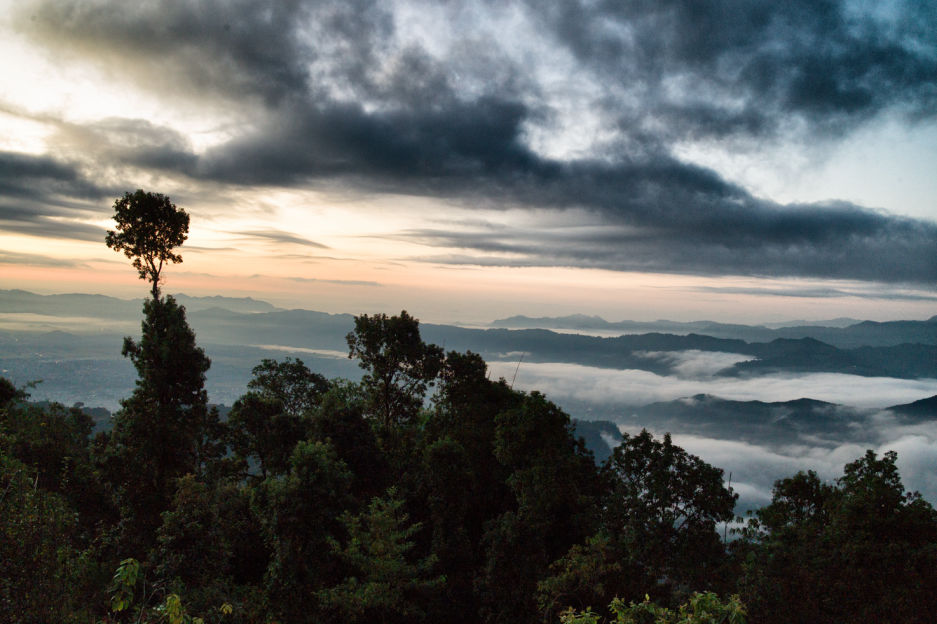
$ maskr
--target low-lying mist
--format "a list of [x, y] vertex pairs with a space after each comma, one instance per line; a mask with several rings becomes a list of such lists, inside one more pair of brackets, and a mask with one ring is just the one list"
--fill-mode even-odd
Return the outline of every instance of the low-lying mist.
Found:
[[538, 390], [557, 400], [565, 397], [600, 404], [636, 406], [701, 394], [709, 394], [740, 401], [757, 400], [775, 402], [806, 398], [866, 408], [877, 408], [906, 403], [937, 394], [937, 379], [903, 379], [879, 377], [865, 377], [839, 373], [791, 373], [745, 377], [721, 377], [714, 374], [735, 362], [751, 359], [737, 354], [685, 351], [660, 354], [681, 360], [677, 368], [686, 371], [684, 375], [659, 375], [648, 371], [628, 369], [624, 370], [593, 367], [567, 363], [550, 363], [499, 361], [488, 362], [492, 378], [501, 377], [511, 380], [517, 371], [515, 386], [527, 390]]
[[[625, 433], [635, 434], [645, 427], [657, 436], [670, 431], [676, 444], [723, 470], [739, 496], [738, 513], [757, 508], [770, 500], [773, 482], [802, 470], [815, 470], [822, 479], [832, 480], [842, 475], [844, 466], [871, 448], [880, 454], [890, 450], [897, 451], [902, 478], [908, 490], [918, 491], [929, 501], [937, 504], [937, 422], [925, 420], [917, 422], [883, 408], [908, 403], [937, 394], [937, 379], [904, 379], [865, 377], [835, 373], [767, 375], [749, 378], [721, 377], [715, 373], [745, 357], [736, 354], [687, 351], [647, 355], [672, 359], [679, 374], [664, 376], [641, 370], [616, 370], [571, 364], [500, 361], [489, 362], [492, 377], [504, 377], [518, 389], [539, 390], [580, 418], [611, 420]], [[797, 401], [803, 398], [813, 399], [807, 406], [762, 405]]]

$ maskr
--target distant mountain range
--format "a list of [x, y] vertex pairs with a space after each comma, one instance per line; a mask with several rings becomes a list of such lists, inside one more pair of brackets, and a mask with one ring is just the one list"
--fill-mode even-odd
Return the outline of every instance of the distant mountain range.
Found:
[[[637, 384], [649, 372], [660, 376], [654, 382], [675, 392], [634, 393], [634, 397], [675, 397], [688, 392], [680, 389], [685, 383], [709, 393], [709, 388], [742, 383], [755, 388], [782, 380], [797, 389], [799, 374], [822, 372], [901, 378], [893, 383], [908, 385], [907, 379], [922, 378], [920, 397], [932, 393], [937, 375], [937, 319], [880, 323], [850, 319], [778, 327], [738, 325], [709, 322], [609, 323], [597, 317], [574, 316], [561, 319], [510, 318], [494, 323], [520, 326], [479, 329], [421, 322], [422, 337], [451, 351], [474, 351], [503, 371], [506, 363], [559, 363], [618, 370], [639, 369], [619, 376]], [[727, 477], [742, 489], [738, 510], [752, 509], [767, 502], [773, 481], [826, 457], [827, 464], [854, 459], [856, 450], [900, 443], [902, 456], [912, 463], [906, 478], [933, 501], [937, 501], [936, 474], [929, 460], [937, 414], [937, 395], [885, 409], [864, 409], [806, 398], [780, 402], [726, 400], [710, 393], [643, 404], [620, 393], [562, 391], [551, 397], [550, 387], [540, 387], [575, 419], [576, 434], [583, 437], [599, 463], [621, 442], [621, 430], [634, 434], [646, 427], [656, 434], [673, 432], [676, 443], [727, 470]], [[124, 335], [139, 336], [142, 301], [83, 294], [39, 295], [23, 291], [0, 290], [0, 373], [19, 386], [36, 379], [43, 382], [31, 390], [33, 399], [114, 409], [132, 392], [137, 376], [130, 362], [120, 355]], [[299, 357], [313, 370], [331, 378], [358, 379], [363, 371], [347, 355], [346, 335], [354, 326], [353, 315], [282, 309], [252, 298], [176, 296], [212, 363], [205, 384], [211, 402], [230, 406], [246, 389], [253, 367], [265, 358]], [[567, 386], [605, 373], [570, 366]], [[90, 409], [99, 427], [107, 426], [107, 413]], [[830, 383], [862, 384], [861, 378], [845, 377]], [[803, 396], [818, 386], [805, 382]], [[556, 331], [522, 325], [541, 324]]]
[[[0, 290], [0, 313], [28, 313], [58, 316], [93, 316], [101, 318], [114, 318], [139, 317], [141, 310], [143, 299], [134, 299], [128, 300], [102, 295], [74, 293], [66, 294], [40, 295], [22, 290]], [[175, 299], [190, 312], [215, 308], [241, 313], [271, 312], [280, 309], [267, 302], [249, 298], [236, 298], [220, 296], [194, 297], [183, 294], [174, 294]]]
[[[558, 332], [542, 329], [474, 329], [449, 325], [421, 324], [423, 339], [451, 350], [477, 352], [490, 361], [559, 362], [613, 369], [638, 369], [661, 375], [679, 374], [679, 353], [696, 352], [737, 354], [718, 374], [722, 376], [757, 376], [780, 373], [825, 372], [908, 379], [937, 377], [937, 316], [925, 321], [859, 322], [843, 327], [808, 325], [772, 329], [764, 326], [731, 325], [703, 321], [696, 323], [607, 323], [602, 318], [577, 316], [548, 319], [513, 318], [498, 322], [617, 326], [623, 330], [663, 324], [679, 329], [678, 333], [655, 332], [608, 337]], [[124, 300], [94, 294], [39, 295], [20, 290], [1, 290], [0, 295], [0, 368], [21, 381], [44, 378], [47, 385], [74, 391], [98, 386], [104, 405], [113, 405], [132, 388], [134, 375], [129, 363], [120, 356], [121, 336], [138, 334], [142, 300]], [[266, 357], [298, 356], [327, 376], [357, 377], [361, 370], [348, 358], [345, 336], [353, 327], [353, 315], [282, 309], [250, 298], [174, 296], [187, 307], [189, 321], [213, 362], [208, 381], [213, 400], [227, 403], [242, 392], [253, 366]], [[91, 404], [93, 397], [79, 399]]]
[[874, 441], [874, 418], [881, 422], [883, 413], [890, 412], [898, 424], [913, 424], [937, 421], [937, 395], [911, 403], [875, 410], [866, 410], [805, 398], [783, 402], [737, 401], [701, 394], [671, 401], [658, 402], [628, 410], [617, 423], [606, 420], [575, 420], [576, 434], [583, 437], [599, 463], [608, 457], [613, 447], [621, 442], [620, 426], [633, 435], [644, 427], [659, 432], [669, 432], [715, 439], [730, 439], [767, 447], [788, 447], [809, 442], [812, 446], [835, 447], [846, 442], [866, 444]]
[[559, 330], [617, 332], [625, 334], [651, 333], [700, 334], [713, 337], [745, 340], [749, 342], [768, 342], [781, 338], [793, 339], [810, 338], [841, 348], [853, 348], [863, 346], [891, 346], [908, 343], [937, 344], [937, 315], [925, 321], [899, 321], [879, 322], [842, 318], [815, 322], [796, 321], [782, 324], [756, 325], [728, 324], [710, 321], [679, 322], [664, 320], [649, 322], [628, 321], [610, 322], [596, 316], [571, 315], [560, 317], [540, 317], [514, 316], [492, 322], [491, 327], [518, 329], [547, 328]]
[[900, 415], [913, 420], [937, 420], [937, 395], [926, 398], [906, 404], [890, 407], [889, 410]]
[[794, 444], [806, 436], [815, 442], [829, 439], [831, 443], [840, 443], [855, 435], [861, 438], [862, 432], [850, 427], [850, 423], [864, 422], [870, 411], [805, 398], [784, 402], [736, 401], [700, 394], [692, 397], [652, 404], [629, 410], [628, 417], [655, 429], [716, 438], [740, 440], [752, 444]]
[[584, 329], [603, 330], [618, 330], [630, 333], [637, 331], [643, 332], [660, 331], [687, 332], [698, 332], [713, 328], [724, 328], [728, 329], [753, 327], [775, 329], [791, 327], [813, 326], [826, 327], [847, 327], [861, 322], [862, 320], [844, 317], [834, 319], [814, 321], [796, 320], [774, 323], [768, 323], [755, 326], [719, 323], [707, 320], [687, 322], [674, 321], [662, 319], [654, 321], [640, 321], [626, 320], [613, 322], [596, 315], [573, 314], [557, 317], [531, 317], [523, 315], [516, 315], [503, 319], [496, 320], [491, 323], [491, 327], [516, 328], [547, 328], [580, 330]]

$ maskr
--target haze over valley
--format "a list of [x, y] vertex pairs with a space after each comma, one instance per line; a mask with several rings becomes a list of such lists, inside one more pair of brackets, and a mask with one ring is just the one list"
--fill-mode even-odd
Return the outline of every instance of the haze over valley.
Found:
[[[516, 389], [542, 392], [580, 421], [604, 421], [615, 426], [593, 437], [592, 447], [601, 458], [619, 439], [608, 431], [671, 433], [678, 444], [730, 473], [740, 495], [739, 511], [766, 503], [774, 480], [802, 469], [813, 469], [829, 480], [841, 473], [842, 466], [867, 448], [899, 450], [899, 465], [907, 484], [935, 502], [937, 494], [937, 319], [886, 322], [834, 321], [767, 327], [700, 322], [614, 323], [582, 316], [570, 318], [498, 320], [486, 328], [420, 323], [422, 338], [450, 350], [479, 352], [489, 365], [489, 377], [507, 379]], [[0, 372], [18, 384], [43, 380], [30, 391], [34, 398], [115, 410], [133, 389], [136, 375], [129, 361], [119, 355], [123, 336], [139, 334], [139, 301], [95, 295], [38, 295], [24, 291], [0, 291]], [[211, 402], [230, 405], [244, 392], [253, 367], [263, 359], [298, 358], [324, 376], [360, 379], [361, 369], [347, 355], [345, 336], [353, 327], [353, 315], [282, 309], [258, 299], [178, 295], [201, 345], [212, 360], [206, 384]], [[609, 326], [632, 332], [608, 337]], [[567, 333], [533, 328], [538, 324], [564, 329]]]

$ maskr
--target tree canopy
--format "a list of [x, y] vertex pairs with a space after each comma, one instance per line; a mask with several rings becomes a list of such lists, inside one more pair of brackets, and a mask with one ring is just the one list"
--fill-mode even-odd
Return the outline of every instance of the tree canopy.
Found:
[[931, 621], [937, 605], [937, 513], [919, 494], [905, 491], [896, 465], [897, 455], [891, 450], [880, 457], [872, 450], [844, 467], [844, 474], [833, 484], [823, 483], [814, 472], [803, 472], [776, 482], [770, 505], [755, 511], [739, 545], [742, 557], [741, 593], [753, 612], [760, 613], [759, 620], [769, 623], [814, 622], [819, 624], [839, 622], [871, 623], [889, 621], [910, 623]]
[[158, 299], [161, 274], [165, 263], [182, 263], [182, 256], [171, 251], [186, 240], [189, 228], [189, 214], [175, 206], [166, 195], [138, 190], [132, 193], [128, 192], [114, 203], [116, 230], [108, 230], [105, 239], [106, 245], [116, 251], [121, 251], [132, 260], [132, 266], [137, 269], [140, 278], [150, 282], [153, 299]]
[[419, 322], [403, 310], [399, 316], [389, 317], [385, 314], [369, 316], [365, 314], [355, 318], [355, 329], [345, 337], [349, 347], [349, 358], [358, 358], [360, 367], [367, 371], [363, 384], [367, 391], [369, 410], [374, 414], [385, 431], [392, 431], [395, 425], [412, 421], [421, 406], [427, 387], [434, 382], [442, 363], [442, 349], [435, 345], [427, 344], [420, 339]]

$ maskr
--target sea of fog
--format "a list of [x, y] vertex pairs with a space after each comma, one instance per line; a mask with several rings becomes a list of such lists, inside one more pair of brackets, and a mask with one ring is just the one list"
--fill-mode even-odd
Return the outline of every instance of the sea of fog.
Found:
[[937, 504], [937, 422], [904, 425], [882, 408], [911, 402], [937, 394], [937, 379], [905, 379], [865, 377], [845, 374], [817, 373], [765, 375], [751, 378], [719, 377], [717, 371], [749, 357], [737, 354], [687, 351], [666, 353], [679, 361], [675, 375], [664, 376], [641, 370], [619, 370], [560, 363], [519, 362], [513, 358], [489, 362], [492, 378], [502, 377], [512, 382], [515, 389], [541, 391], [560, 405], [595, 405], [602, 418], [614, 421], [624, 433], [635, 433], [646, 427], [657, 436], [666, 433], [632, 414], [637, 406], [706, 394], [739, 401], [785, 402], [805, 397], [860, 408], [868, 413], [861, 431], [844, 432], [843, 441], [805, 437], [794, 444], [755, 444], [728, 437], [714, 438], [679, 431], [679, 426], [669, 428], [675, 443], [725, 471], [726, 478], [740, 495], [739, 512], [760, 506], [770, 500], [773, 482], [802, 470], [815, 470], [822, 479], [832, 480], [842, 475], [844, 465], [872, 449], [881, 454], [888, 450], [898, 451], [898, 465], [907, 489], [919, 491], [931, 502]]

